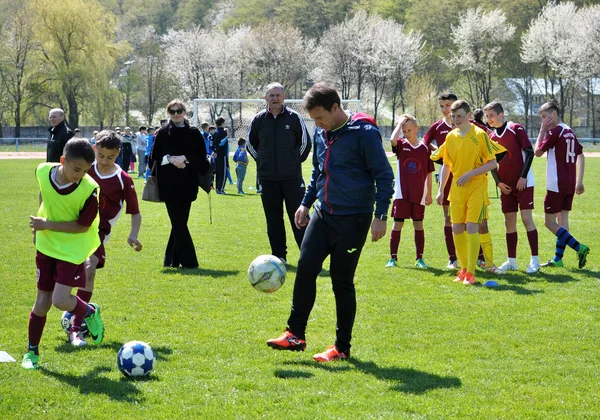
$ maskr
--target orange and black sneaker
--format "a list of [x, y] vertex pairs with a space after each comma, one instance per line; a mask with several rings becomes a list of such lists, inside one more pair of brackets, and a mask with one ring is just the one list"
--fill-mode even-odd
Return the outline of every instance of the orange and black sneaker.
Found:
[[300, 351], [304, 351], [306, 347], [306, 340], [300, 338], [296, 336], [290, 331], [287, 329], [280, 337], [273, 339], [268, 340], [267, 343], [268, 346], [274, 349], [281, 350]]
[[349, 353], [339, 351], [335, 345], [330, 345], [324, 352], [316, 354], [312, 357], [315, 361], [323, 363], [329, 362], [337, 360], [344, 360], [349, 357]]
[[457, 273], [456, 278], [452, 281], [457, 282], [463, 282], [464, 278], [467, 273], [467, 271], [465, 268], [461, 268]]

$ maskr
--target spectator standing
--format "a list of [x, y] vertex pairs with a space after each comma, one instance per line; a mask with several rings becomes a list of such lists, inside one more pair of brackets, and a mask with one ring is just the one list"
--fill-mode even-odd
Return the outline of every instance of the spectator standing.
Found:
[[243, 138], [238, 139], [238, 147], [233, 156], [233, 160], [236, 164], [236, 170], [237, 186], [238, 194], [246, 194], [243, 190], [243, 183], [246, 173], [248, 162], [248, 158], [246, 149], [245, 145], [247, 141]]
[[140, 126], [137, 134], [136, 132], [137, 140], [137, 144], [138, 166], [138, 179], [145, 176], [146, 168], [146, 152], [147, 140], [146, 142], [147, 128], [144, 126]]
[[131, 157], [133, 150], [133, 145], [135, 137], [132, 132], [130, 127], [125, 127], [123, 135], [121, 136], [122, 144], [121, 148], [122, 160], [121, 168], [125, 171], [128, 172], [130, 168]]
[[56, 163], [60, 162], [60, 157], [62, 156], [63, 150], [68, 140], [72, 138], [74, 134], [64, 120], [64, 112], [61, 108], [56, 108], [49, 111], [49, 119], [51, 127], [48, 129], [49, 133], [47, 149], [47, 154], [46, 161]]
[[215, 187], [217, 191], [217, 194], [226, 194], [225, 190], [227, 170], [228, 166], [228, 138], [224, 126], [225, 118], [219, 117], [216, 121], [216, 129], [213, 135], [213, 142], [215, 146], [216, 158], [215, 156], [216, 168], [216, 183]]
[[301, 115], [284, 105], [285, 95], [282, 84], [272, 83], [267, 86], [265, 97], [267, 104], [266, 109], [258, 113], [253, 119], [249, 127], [247, 150], [257, 163], [257, 172], [262, 193], [261, 198], [266, 219], [268, 235], [272, 254], [286, 263], [287, 254], [286, 235], [283, 213], [284, 202], [296, 242], [300, 249], [305, 229], [294, 224], [294, 213], [302, 201], [305, 191], [301, 165], [306, 159], [311, 149], [310, 138]]
[[198, 192], [198, 182], [200, 174], [206, 174], [209, 169], [205, 146], [202, 135], [197, 127], [192, 127], [186, 119], [186, 109], [183, 101], [175, 99], [167, 105], [167, 111], [170, 116], [170, 120], [166, 126], [158, 130], [150, 156], [149, 165], [156, 163], [159, 194], [161, 201], [165, 202], [166, 207], [171, 224], [171, 230], [164, 257], [164, 267], [198, 268], [198, 262], [193, 241], [187, 225], [192, 202], [196, 200]]
[[145, 181], [147, 181], [150, 174], [151, 166], [148, 164], [149, 160], [149, 155], [151, 154], [154, 143], [155, 135], [155, 128], [151, 127], [150, 126], [147, 130], [146, 141], [145, 162], [146, 161]]

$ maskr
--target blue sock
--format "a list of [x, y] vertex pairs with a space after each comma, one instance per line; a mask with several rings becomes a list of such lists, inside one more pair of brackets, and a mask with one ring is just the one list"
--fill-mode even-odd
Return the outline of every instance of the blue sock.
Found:
[[557, 239], [557, 247], [559, 241], [563, 248], [564, 249], [567, 245], [573, 249], [578, 252], [580, 248], [579, 242], [573, 237], [570, 234], [567, 230], [561, 227], [556, 233]]
[[565, 246], [558, 237], [556, 240], [555, 253], [555, 255], [553, 259], [554, 261], [558, 261], [562, 260], [564, 254]]

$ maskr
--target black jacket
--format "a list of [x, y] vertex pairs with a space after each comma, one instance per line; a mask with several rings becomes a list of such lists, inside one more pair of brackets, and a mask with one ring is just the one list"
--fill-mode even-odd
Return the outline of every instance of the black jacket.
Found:
[[70, 128], [66, 124], [64, 120], [55, 127], [51, 127], [48, 129], [49, 133], [47, 149], [47, 155], [46, 162], [59, 162], [63, 152], [63, 150], [68, 140], [72, 138], [74, 134]]
[[[204, 139], [198, 127], [191, 127], [186, 119], [184, 127], [177, 127], [171, 122], [164, 128], [158, 130], [149, 160], [150, 168], [155, 162], [157, 170], [156, 174], [158, 181], [160, 200], [165, 201], [196, 201], [198, 189], [199, 174], [206, 174], [210, 165], [207, 160]], [[164, 155], [171, 155], [176, 156], [185, 155], [189, 162], [183, 170], [171, 164], [161, 165]]]
[[247, 150], [256, 161], [259, 179], [276, 181], [302, 177], [301, 165], [307, 158], [311, 150], [311, 140], [301, 116], [294, 110], [284, 106], [281, 113], [275, 117], [266, 109], [257, 114], [253, 119], [250, 125], [248, 136]]

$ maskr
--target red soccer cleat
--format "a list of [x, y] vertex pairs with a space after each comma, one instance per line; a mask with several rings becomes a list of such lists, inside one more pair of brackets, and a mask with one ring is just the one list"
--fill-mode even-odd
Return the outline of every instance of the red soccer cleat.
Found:
[[323, 363], [329, 362], [337, 360], [345, 360], [350, 356], [346, 353], [340, 352], [335, 345], [330, 345], [324, 352], [316, 354], [312, 357], [315, 361]]
[[457, 282], [463, 282], [464, 278], [467, 273], [466, 269], [465, 268], [461, 268], [457, 273], [457, 275], [455, 279], [452, 281]]
[[306, 341], [296, 336], [290, 331], [286, 329], [286, 330], [280, 337], [273, 339], [268, 340], [267, 343], [268, 346], [274, 349], [281, 350], [300, 351], [304, 351], [306, 347]]

